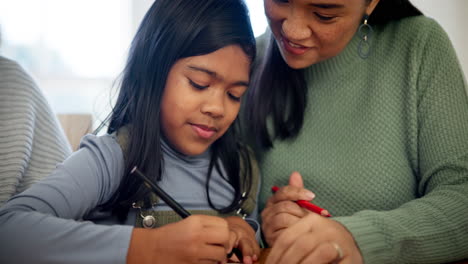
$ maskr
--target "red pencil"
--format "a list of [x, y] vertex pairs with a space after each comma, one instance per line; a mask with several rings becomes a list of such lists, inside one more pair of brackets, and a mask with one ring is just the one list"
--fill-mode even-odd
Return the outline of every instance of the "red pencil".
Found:
[[[321, 208], [318, 206], [308, 201], [304, 200], [299, 200], [295, 202], [298, 204], [298, 205], [311, 211], [326, 217], [331, 217], [328, 210]], [[279, 187], [275, 186], [272, 187], [272, 192], [274, 193], [279, 190]]]

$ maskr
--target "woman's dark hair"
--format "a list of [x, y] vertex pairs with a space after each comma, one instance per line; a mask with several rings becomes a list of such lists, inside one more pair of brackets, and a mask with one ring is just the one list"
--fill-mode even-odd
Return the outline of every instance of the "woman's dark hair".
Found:
[[[251, 27], [247, 9], [242, 0], [156, 0], [144, 17], [132, 42], [127, 62], [122, 75], [119, 94], [115, 105], [108, 119], [108, 134], [113, 133], [125, 126], [129, 129], [128, 145], [125, 152], [125, 174], [116, 193], [104, 207], [113, 210], [121, 220], [125, 218], [132, 203], [143, 198], [148, 191], [139, 179], [130, 175], [131, 169], [136, 166], [153, 180], [161, 180], [162, 162], [160, 115], [161, 99], [169, 71], [176, 61], [183, 58], [211, 53], [229, 45], [239, 45], [252, 62], [255, 56], [255, 41]], [[206, 187], [210, 206], [222, 213], [235, 210], [241, 198], [241, 185], [250, 187], [250, 165], [247, 151], [239, 142], [234, 130], [231, 128], [211, 146], [212, 154]], [[227, 175], [226, 180], [233, 186], [235, 193], [232, 203], [225, 208], [215, 208], [211, 201], [208, 188], [213, 167], [220, 171], [217, 160], [221, 160]], [[240, 160], [247, 167], [241, 176]]]
[[[307, 96], [308, 90], [303, 69], [293, 69], [288, 66], [282, 57], [272, 33], [266, 48], [265, 55], [256, 62], [257, 66], [252, 77], [251, 87], [247, 93], [244, 112], [249, 127], [243, 130], [254, 135], [255, 144], [257, 148], [266, 149], [273, 147], [273, 140], [278, 139], [282, 140], [293, 138], [298, 135], [303, 125], [305, 110], [307, 106]], [[422, 13], [407, 0], [380, 0], [374, 11], [369, 18], [369, 24], [382, 24], [407, 17], [422, 15]], [[366, 0], [368, 3], [372, 0]]]
[[[397, 20], [408, 17], [422, 15], [422, 12], [418, 9], [408, 0], [380, 0], [380, 1], [372, 13], [369, 18], [369, 24], [384, 24], [388, 22]], [[367, 2], [371, 2], [371, 0], [366, 0]]]

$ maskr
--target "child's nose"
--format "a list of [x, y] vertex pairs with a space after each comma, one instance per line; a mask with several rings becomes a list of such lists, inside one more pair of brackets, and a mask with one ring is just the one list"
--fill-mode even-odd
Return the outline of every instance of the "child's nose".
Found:
[[201, 109], [202, 113], [207, 114], [214, 118], [219, 118], [224, 117], [225, 110], [223, 96], [220, 94], [214, 94], [208, 98], [202, 106]]

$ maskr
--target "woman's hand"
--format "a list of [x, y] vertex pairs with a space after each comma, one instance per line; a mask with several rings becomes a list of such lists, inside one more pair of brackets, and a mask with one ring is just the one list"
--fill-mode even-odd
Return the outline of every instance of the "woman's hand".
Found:
[[229, 252], [234, 248], [238, 248], [242, 252], [243, 258], [241, 261], [246, 264], [251, 264], [255, 261], [257, 261], [260, 254], [260, 248], [256, 240], [255, 235], [255, 231], [246, 221], [239, 217], [233, 216], [225, 218], [228, 223], [229, 229], [230, 231]]
[[208, 263], [212, 264], [225, 263], [227, 254], [230, 250], [230, 231], [228, 223], [225, 219], [218, 217], [202, 215], [193, 215], [183, 220], [155, 229], [148, 229], [134, 228], [127, 257], [127, 263], [198, 263]]
[[314, 213], [309, 213], [295, 224], [284, 230], [278, 238], [270, 252], [268, 257], [266, 263], [270, 264], [289, 263], [287, 264], [306, 263], [347, 263], [358, 264], [363, 263], [363, 259], [351, 233], [341, 224], [333, 220], [326, 218]]
[[288, 185], [279, 189], [267, 202], [265, 207], [261, 214], [262, 220], [262, 228], [265, 239], [269, 246], [273, 246], [279, 235], [287, 228], [293, 225], [310, 212], [295, 203], [298, 200], [311, 200], [316, 196], [311, 192], [305, 189], [304, 188], [302, 178], [298, 172], [293, 172], [290, 177]]

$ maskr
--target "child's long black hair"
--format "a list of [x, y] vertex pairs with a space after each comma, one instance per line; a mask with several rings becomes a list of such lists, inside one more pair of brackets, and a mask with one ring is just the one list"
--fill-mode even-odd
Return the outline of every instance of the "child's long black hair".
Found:
[[[143, 19], [131, 45], [128, 58], [120, 84], [120, 92], [115, 105], [108, 119], [108, 134], [112, 133], [124, 126], [130, 127], [128, 142], [125, 155], [125, 174], [116, 193], [104, 207], [113, 210], [121, 220], [125, 219], [131, 204], [148, 192], [140, 180], [129, 173], [134, 166], [138, 166], [140, 170], [154, 180], [161, 180], [162, 164], [160, 109], [163, 92], [169, 71], [176, 61], [183, 58], [211, 53], [228, 45], [239, 45], [252, 62], [255, 56], [255, 41], [251, 27], [247, 9], [242, 0], [156, 0]], [[241, 185], [250, 187], [250, 164], [246, 150], [238, 141], [233, 128], [231, 128], [211, 146], [212, 156], [206, 185], [209, 203], [213, 208], [223, 213], [235, 210], [241, 197]], [[219, 169], [217, 160], [221, 160], [227, 174], [226, 178], [235, 190], [235, 196], [231, 204], [225, 208], [214, 208], [210, 198], [208, 187], [212, 169]], [[240, 162], [245, 163], [247, 173], [241, 174]], [[237, 118], [233, 125], [237, 123]]]
[[[273, 140], [278, 139], [282, 140], [296, 137], [299, 133], [302, 127], [304, 119], [304, 114], [307, 104], [307, 97], [308, 89], [304, 74], [304, 69], [294, 69], [289, 67], [282, 57], [272, 34], [271, 34], [264, 58], [261, 59], [252, 79], [251, 86], [247, 93], [244, 113], [248, 122], [248, 128], [243, 130], [253, 135], [254, 144], [260, 149], [269, 149], [273, 147]], [[380, 0], [374, 11], [370, 16], [369, 21], [370, 25], [378, 25], [408, 17], [422, 15], [422, 13], [408, 0]], [[368, 3], [372, 0], [364, 0]]]

